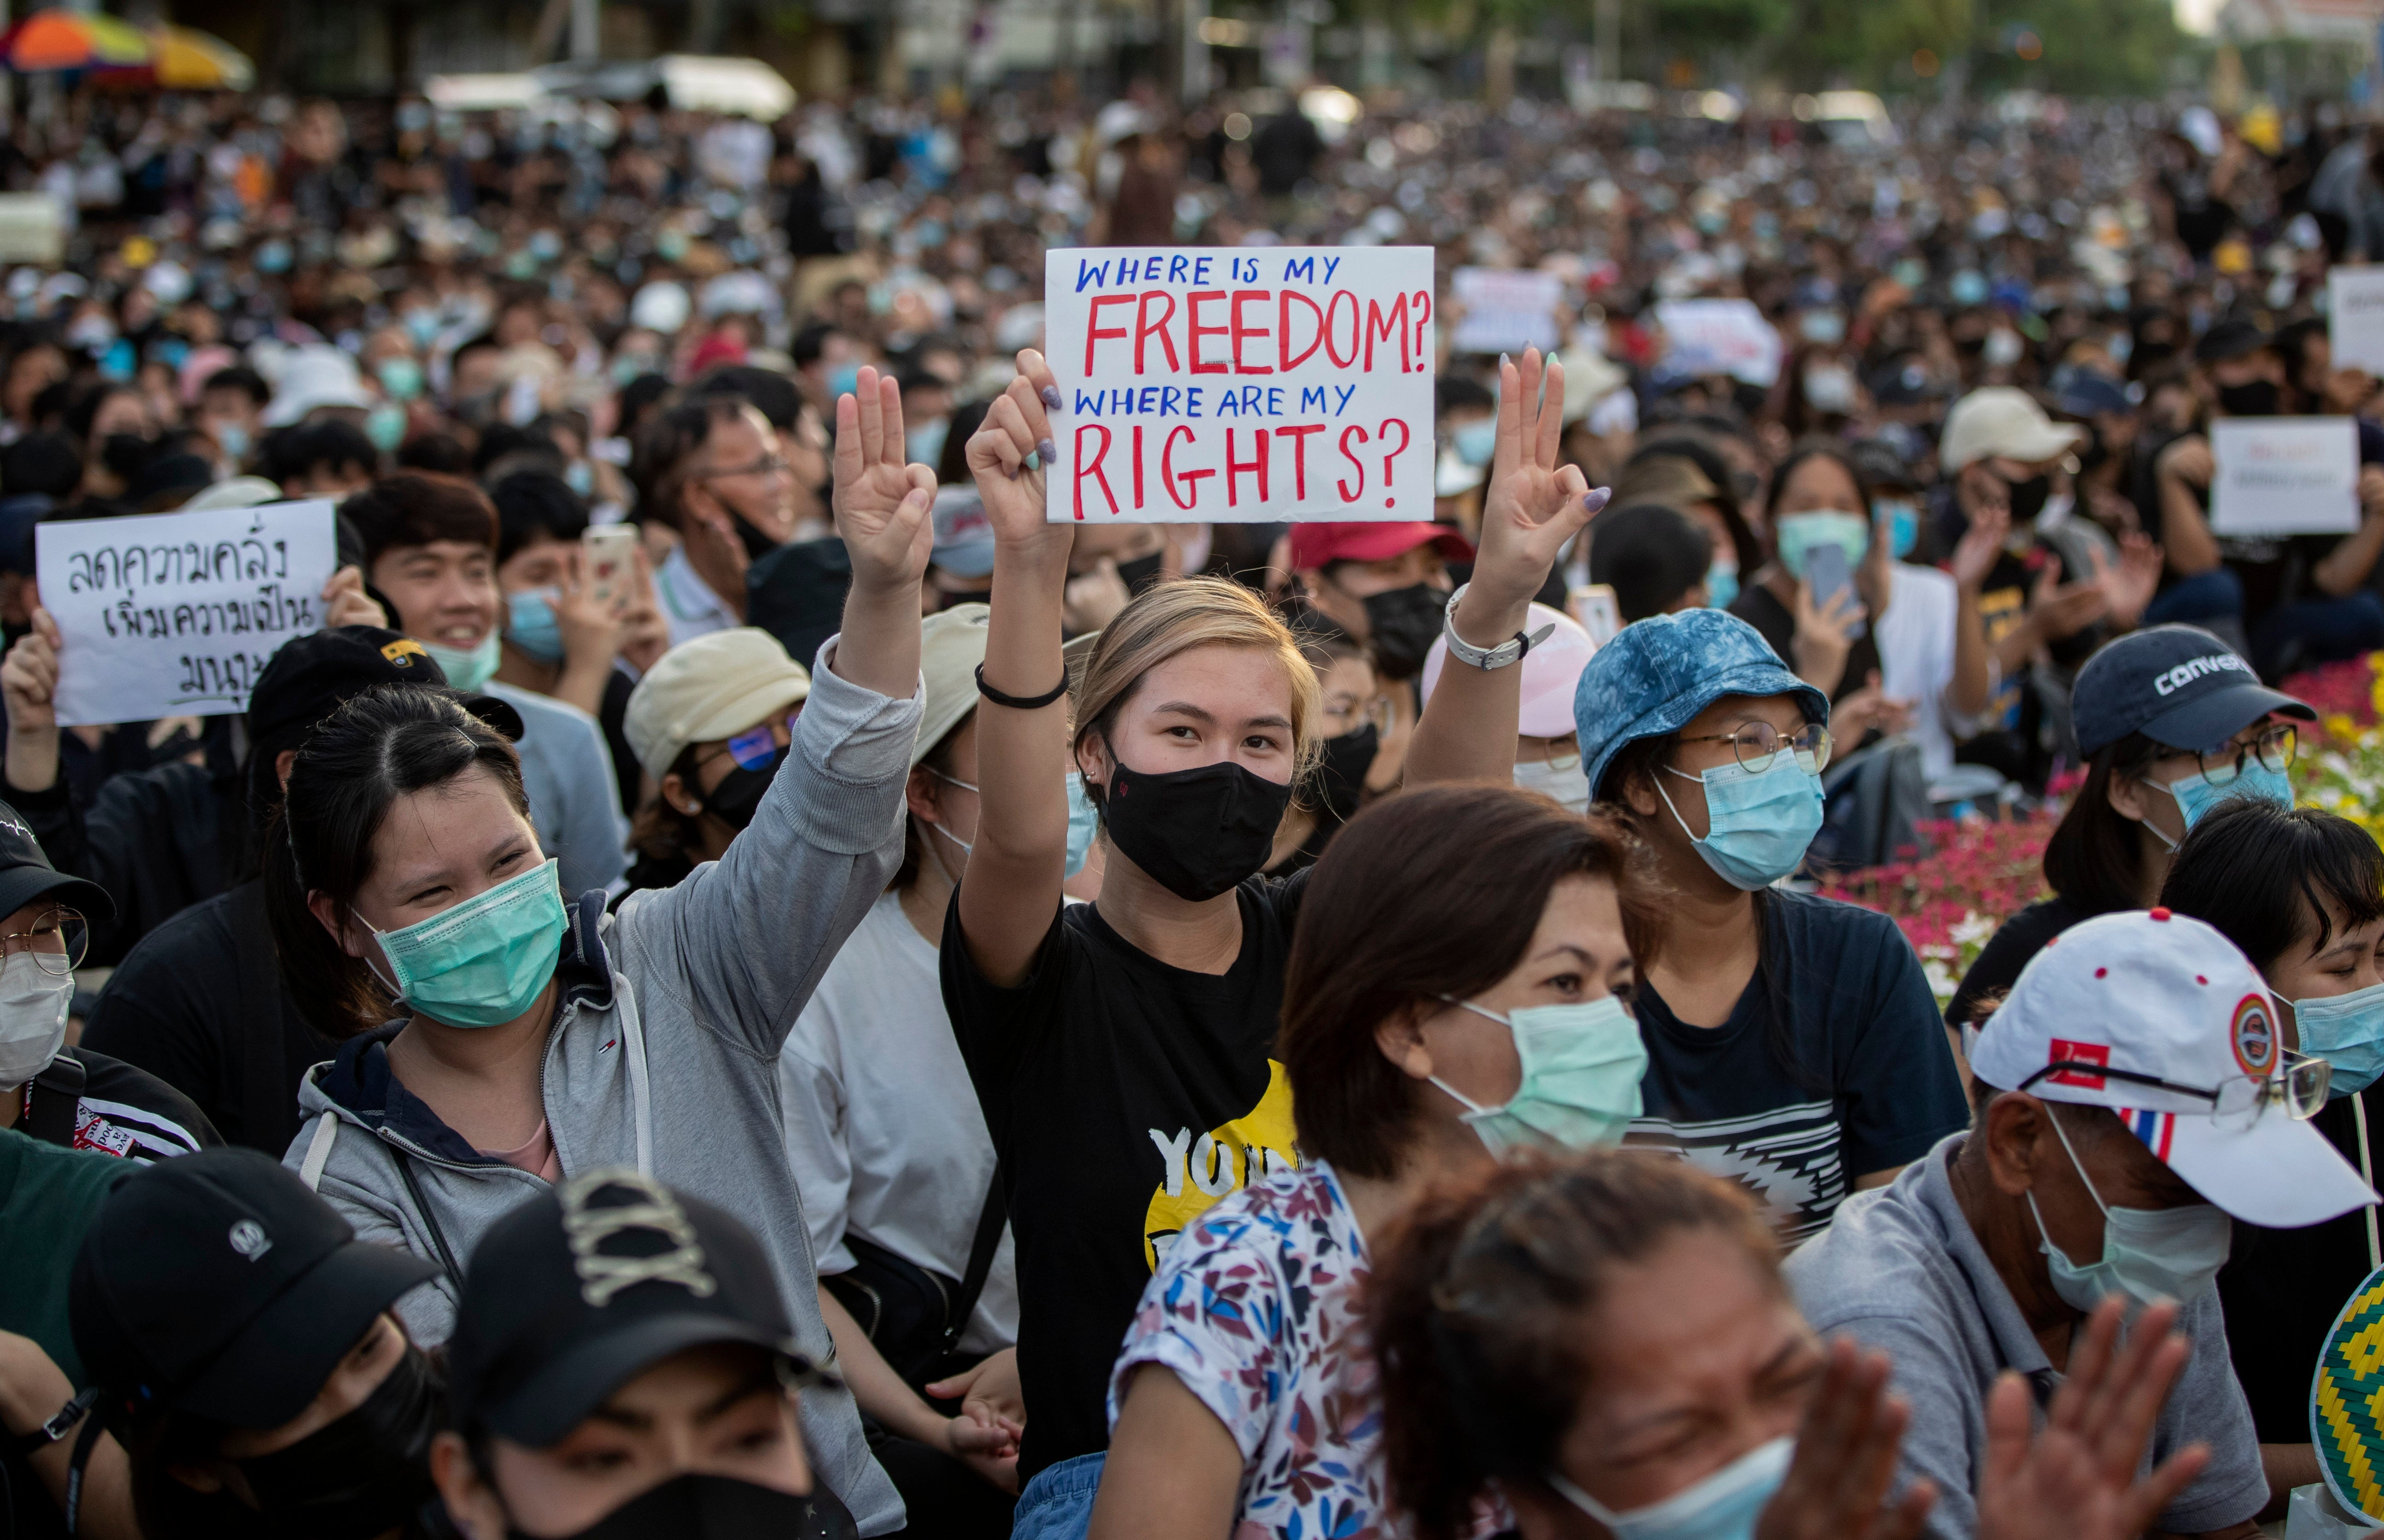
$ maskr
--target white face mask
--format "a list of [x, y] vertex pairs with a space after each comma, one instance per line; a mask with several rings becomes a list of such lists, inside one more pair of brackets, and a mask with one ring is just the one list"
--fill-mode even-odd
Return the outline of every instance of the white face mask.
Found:
[[61, 1050], [74, 988], [73, 975], [51, 976], [31, 954], [12, 953], [0, 965], [0, 1089], [19, 1087], [42, 1072]]
[[1518, 788], [1546, 795], [1569, 812], [1585, 813], [1590, 799], [1583, 765], [1578, 754], [1568, 751], [1558, 759], [1543, 762], [1519, 762], [1513, 765], [1513, 779]]
[[1614, 1512], [1558, 1473], [1549, 1472], [1546, 1479], [1557, 1492], [1608, 1528], [1618, 1540], [1748, 1540], [1765, 1507], [1782, 1484], [1794, 1450], [1794, 1441], [1785, 1435], [1760, 1446], [1670, 1497], [1629, 1511]]

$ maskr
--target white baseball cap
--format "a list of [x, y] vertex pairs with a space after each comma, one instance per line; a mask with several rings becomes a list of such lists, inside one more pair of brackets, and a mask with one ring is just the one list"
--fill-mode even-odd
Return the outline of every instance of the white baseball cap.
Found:
[[1958, 401], [1948, 414], [1940, 441], [1940, 460], [1946, 472], [1957, 471], [1980, 460], [2001, 456], [2027, 464], [2045, 462], [2069, 453], [2084, 441], [2088, 431], [2080, 426], [2055, 424], [2043, 407], [2023, 391], [2010, 387], [1985, 387], [1974, 391]]
[[2271, 1100], [2252, 1116], [2215, 1112], [2227, 1082], [2275, 1082], [2283, 1058], [2279, 1012], [2261, 975], [2224, 935], [2203, 921], [2159, 909], [2099, 915], [2062, 932], [2029, 962], [2006, 999], [1978, 1031], [1970, 1051], [1971, 1069], [1982, 1084], [2056, 1101], [2110, 1108], [2151, 1151], [2207, 1200], [2236, 1218], [2271, 1228], [2305, 1227], [2378, 1201], [2377, 1196], [2316, 1128]]
[[747, 626], [702, 635], [669, 650], [639, 682], [627, 703], [622, 730], [642, 767], [659, 781], [690, 744], [726, 739], [770, 719], [809, 696], [810, 673], [767, 631]]
[[[1574, 690], [1595, 650], [1587, 631], [1568, 614], [1534, 602], [1529, 607], [1525, 631], [1535, 635], [1545, 627], [1553, 628], [1545, 640], [1533, 642], [1522, 657], [1518, 732], [1539, 738], [1560, 738], [1575, 732]], [[1447, 662], [1447, 646], [1445, 635], [1434, 640], [1427, 654], [1421, 680], [1423, 700], [1427, 706]]]
[[910, 757], [914, 769], [977, 705], [976, 671], [985, 660], [989, 608], [982, 602], [956, 604], [925, 618], [922, 627], [922, 674], [925, 690], [925, 713]]

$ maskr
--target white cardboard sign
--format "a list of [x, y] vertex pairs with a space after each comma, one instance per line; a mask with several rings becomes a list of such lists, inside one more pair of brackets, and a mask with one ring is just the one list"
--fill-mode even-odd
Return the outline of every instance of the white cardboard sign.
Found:
[[2384, 375], [2384, 266], [2333, 267], [2328, 273], [2328, 313], [2331, 364], [2337, 368], [2360, 368], [2373, 375]]
[[107, 724], [181, 714], [212, 715], [244, 710], [255, 679], [282, 642], [322, 627], [322, 592], [336, 566], [333, 503], [317, 500], [246, 508], [42, 523], [36, 527], [37, 577], [42, 602], [60, 628], [63, 644], [56, 704], [61, 726]]
[[1451, 350], [1458, 353], [1521, 353], [1529, 347], [1553, 352], [1559, 341], [1556, 311], [1563, 302], [1563, 282], [1557, 273], [1463, 267], [1452, 274], [1452, 298], [1461, 308], [1451, 335]]
[[2210, 527], [2215, 535], [2257, 537], [2353, 532], [2359, 527], [2357, 431], [2350, 417], [2220, 418], [2212, 424], [2211, 440], [2216, 467], [2212, 489]]
[[1276, 247], [1169, 249], [1056, 249], [1046, 253], [1046, 350], [1062, 401], [1051, 416], [1057, 460], [1048, 474], [1047, 517], [1053, 522], [1245, 522], [1430, 519], [1433, 497], [1434, 343], [1433, 253], [1430, 247]]
[[1783, 349], [1779, 334], [1750, 300], [1723, 298], [1659, 302], [1656, 316], [1667, 340], [1664, 368], [1673, 375], [1698, 377], [1723, 375], [1766, 389], [1777, 381]]

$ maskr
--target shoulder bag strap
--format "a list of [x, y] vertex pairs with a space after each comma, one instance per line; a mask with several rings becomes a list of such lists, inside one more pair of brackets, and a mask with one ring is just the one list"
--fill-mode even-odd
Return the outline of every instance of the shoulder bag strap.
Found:
[[415, 1171], [413, 1158], [403, 1149], [391, 1146], [401, 1177], [416, 1210], [420, 1214], [430, 1237], [439, 1261], [451, 1285], [460, 1292], [463, 1283], [463, 1271], [457, 1264], [442, 1231], [425, 1196]]
[[69, 1149], [73, 1145], [78, 1110], [87, 1077], [84, 1065], [62, 1050], [34, 1079], [27, 1093], [24, 1133], [43, 1142]]
[[288, 1011], [264, 904], [261, 882], [238, 890], [230, 910], [241, 997], [241, 1112], [244, 1142], [262, 1149], [274, 1142], [267, 1132], [295, 1118], [295, 1095], [286, 1077], [287, 1046], [282, 1039]]
[[949, 1353], [964, 1334], [987, 1278], [1007, 1222], [1006, 1198], [998, 1164], [980, 1211], [966, 1270], [951, 1306], [943, 1335], [942, 1349]]

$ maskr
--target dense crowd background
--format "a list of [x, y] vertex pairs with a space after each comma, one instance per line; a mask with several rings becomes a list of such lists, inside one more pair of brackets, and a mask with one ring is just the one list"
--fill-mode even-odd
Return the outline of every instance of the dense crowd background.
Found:
[[[2306, 1401], [2337, 1315], [2377, 1256], [2363, 1091], [2384, 1064], [2384, 856], [2363, 829], [2291, 802], [2305, 704], [2272, 688], [2301, 668], [2384, 649], [2384, 407], [2328, 351], [2327, 274], [2384, 252], [2384, 133], [2324, 103], [2236, 123], [2198, 106], [2050, 101], [1876, 119], [1583, 113], [1530, 99], [1371, 106], [1324, 84], [1180, 108], [1144, 87], [1094, 109], [1000, 93], [954, 110], [864, 98], [761, 123], [631, 102], [456, 115], [425, 102], [75, 94], [0, 146], [0, 179], [67, 210], [64, 259], [0, 277], [1, 929], [0, 1400], [12, 1521], [22, 1534], [1148, 1535], [2245, 1535], [2321, 1479]], [[1045, 526], [1044, 253], [1067, 246], [1428, 243], [1440, 279], [1433, 517], [1405, 524]], [[43, 522], [329, 499], [341, 552], [320, 633], [284, 647], [239, 715], [60, 727], [61, 636], [34, 579]], [[1943, 1012], [1901, 933], [1816, 885], [1915, 851], [1935, 821], [2051, 811], [2043, 900], [2007, 920]], [[2363, 459], [2356, 533], [2245, 540], [2209, 528], [2216, 419], [2353, 416]], [[1552, 274], [1546, 350], [1453, 354], [1464, 267]], [[1748, 301], [1769, 344], [1742, 365], [1697, 365], [1666, 322], [1707, 300]]]

